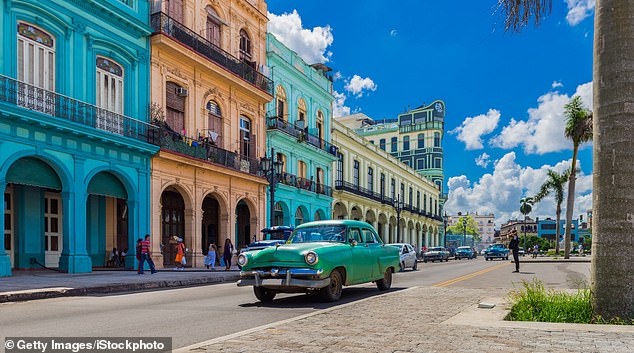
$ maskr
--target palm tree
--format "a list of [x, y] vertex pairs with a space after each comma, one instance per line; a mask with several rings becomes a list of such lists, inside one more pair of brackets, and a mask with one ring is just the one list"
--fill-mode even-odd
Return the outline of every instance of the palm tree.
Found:
[[520, 211], [524, 216], [524, 247], [525, 251], [527, 251], [526, 246], [527, 231], [526, 226], [527, 215], [531, 213], [532, 209], [532, 205], [533, 205], [535, 201], [534, 201], [533, 197], [525, 197], [520, 200]]
[[[634, 47], [634, 7], [630, 1], [616, 0], [597, 0], [595, 7], [594, 34], [593, 87], [593, 138], [594, 142], [593, 165], [593, 204], [594, 212], [592, 245], [591, 290], [593, 294], [593, 308], [595, 313], [608, 320], [617, 317], [626, 320], [634, 319], [634, 263], [630, 254], [634, 254], [634, 243], [631, 238], [632, 223], [628, 221], [634, 213], [634, 188], [632, 188], [634, 172], [634, 140], [630, 135], [634, 128], [634, 104], [631, 92], [634, 92], [634, 73], [631, 68], [631, 60]], [[498, 0], [506, 16], [506, 30], [520, 31], [533, 17], [537, 23], [550, 12], [552, 0]]]
[[556, 254], [559, 254], [559, 238], [561, 233], [560, 226], [561, 208], [564, 198], [564, 186], [570, 175], [570, 171], [568, 170], [560, 174], [554, 171], [549, 169], [547, 173], [547, 179], [541, 187], [539, 192], [534, 197], [534, 202], [537, 203], [553, 192], [557, 206], [556, 211], [556, 235], [555, 239], [556, 243]]
[[588, 142], [592, 140], [592, 113], [584, 107], [581, 97], [575, 96], [565, 106], [564, 114], [566, 118], [565, 137], [573, 141], [573, 155], [569, 182], [568, 187], [566, 214], [565, 242], [564, 257], [568, 260], [570, 253], [571, 231], [572, 219], [574, 208], [575, 187], [576, 177], [576, 167], [578, 150], [581, 144]]

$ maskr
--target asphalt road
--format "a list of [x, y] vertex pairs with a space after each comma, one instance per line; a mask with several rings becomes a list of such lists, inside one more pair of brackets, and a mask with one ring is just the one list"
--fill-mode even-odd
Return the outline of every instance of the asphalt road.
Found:
[[[279, 295], [273, 303], [262, 305], [254, 297], [251, 288], [239, 288], [232, 283], [208, 286], [92, 297], [61, 298], [17, 303], [0, 304], [0, 335], [5, 336], [61, 336], [102, 337], [113, 336], [156, 337], [173, 336], [174, 349], [192, 344], [341, 304], [351, 302], [380, 293], [372, 283], [344, 289], [342, 300], [335, 304], [323, 303], [316, 298], [303, 295]], [[563, 288], [577, 288], [589, 275], [589, 264], [524, 264], [520, 274], [512, 274], [513, 265], [506, 261], [485, 261], [482, 257], [475, 260], [452, 260], [446, 263], [419, 263], [419, 271], [407, 270], [394, 276], [393, 290], [400, 290], [414, 286], [462, 286], [472, 288], [512, 288], [525, 280], [537, 277], [548, 286]]]

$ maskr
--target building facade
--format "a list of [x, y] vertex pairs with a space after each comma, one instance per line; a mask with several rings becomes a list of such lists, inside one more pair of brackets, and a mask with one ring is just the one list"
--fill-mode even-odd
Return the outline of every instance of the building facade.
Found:
[[440, 212], [440, 192], [435, 184], [398, 160], [377, 146], [372, 144], [335, 119], [333, 123], [333, 134], [332, 141], [339, 149], [334, 169], [334, 180], [335, 186], [333, 212], [333, 219], [350, 219], [366, 221], [375, 227], [385, 243], [408, 242], [416, 246], [418, 252], [422, 246], [431, 246], [442, 245], [440, 234], [443, 222]]
[[525, 222], [523, 219], [519, 220], [509, 220], [505, 223], [501, 225], [500, 231], [498, 236], [495, 240], [498, 242], [507, 243], [510, 241], [510, 234], [513, 230], [517, 231], [519, 236], [523, 236], [526, 230], [527, 236], [537, 236], [537, 229], [538, 229], [536, 220], [527, 217]]
[[294, 52], [281, 43], [274, 35], [269, 33], [267, 37], [267, 61], [271, 77], [275, 84], [274, 100], [267, 106], [267, 147], [275, 154], [273, 157], [283, 162], [283, 172], [274, 194], [274, 219], [267, 218], [267, 224], [280, 225], [298, 225], [308, 221], [329, 219], [332, 211], [332, 165], [336, 158], [336, 148], [330, 144], [333, 96], [332, 91], [332, 80], [326, 73], [331, 70], [323, 65], [308, 65]]
[[[482, 242], [489, 243], [494, 241], [495, 231], [495, 216], [493, 213], [481, 215], [477, 213], [467, 213], [466, 216], [470, 216], [474, 219], [478, 226], [477, 230]], [[456, 215], [452, 215], [448, 216], [448, 226], [453, 226], [457, 224], [457, 223], [463, 215], [460, 212]]]
[[265, 225], [266, 180], [260, 170], [259, 159], [265, 154], [266, 105], [272, 98], [273, 82], [260, 72], [266, 61], [266, 45], [267, 7], [264, 0], [172, 0], [168, 1], [154, 0], [150, 21], [153, 31], [151, 38], [151, 94], [154, 121], [161, 127], [160, 140], [161, 151], [152, 159], [152, 207], [153, 253], [162, 255], [156, 259], [157, 265], [166, 267], [174, 265], [176, 239], [180, 237], [191, 251], [187, 256], [188, 264], [197, 267], [203, 266], [203, 256], [212, 242], [217, 244], [221, 253], [226, 239], [230, 239], [237, 249], [247, 246]]
[[[82, 1], [52, 0], [39, 2], [16, 0], [4, 1], [0, 11], [2, 22], [2, 54], [0, 60], [0, 189], [5, 201], [0, 204], [0, 229], [4, 229], [4, 241], [0, 243], [0, 275], [11, 275], [13, 269], [28, 269], [46, 266], [73, 273], [91, 271], [94, 266], [103, 266], [112, 247], [134, 249], [135, 240], [149, 232], [150, 174], [150, 159], [157, 149], [152, 143], [156, 132], [148, 123], [149, 71], [149, 10], [147, 1], [89, 0]], [[127, 256], [126, 267], [134, 267], [134, 256]]]
[[[541, 220], [538, 217], [537, 221], [537, 236], [551, 241], [555, 241], [556, 237], [556, 229], [557, 221], [549, 218]], [[579, 238], [578, 220], [572, 220], [571, 231], [571, 242], [578, 242]], [[564, 237], [565, 231], [565, 220], [560, 220], [560, 232], [559, 241], [562, 242]]]

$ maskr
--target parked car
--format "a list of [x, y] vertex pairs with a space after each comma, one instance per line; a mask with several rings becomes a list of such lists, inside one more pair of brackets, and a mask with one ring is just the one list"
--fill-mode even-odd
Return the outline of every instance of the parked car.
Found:
[[509, 255], [509, 251], [504, 244], [491, 244], [487, 249], [485, 253], [485, 260], [492, 260], [496, 258], [498, 258], [508, 260]]
[[435, 262], [436, 261], [448, 261], [449, 259], [449, 251], [442, 247], [432, 247], [428, 249], [428, 251], [423, 254], [423, 262], [427, 263], [429, 261]]
[[469, 259], [473, 259], [477, 256], [477, 252], [473, 251], [475, 250], [468, 246], [460, 246], [462, 247], [458, 247], [454, 255], [456, 260], [462, 259], [464, 258]]
[[519, 248], [518, 253], [521, 256], [525, 256], [526, 253], [524, 248]]
[[262, 240], [254, 242], [250, 244], [246, 247], [240, 250], [240, 252], [260, 250], [272, 246], [280, 245], [284, 243], [288, 240], [294, 229], [294, 226], [273, 226], [261, 230], [262, 236]]
[[239, 286], [253, 286], [254, 293], [258, 300], [265, 302], [273, 300], [277, 293], [318, 293], [325, 301], [336, 301], [341, 297], [342, 287], [361, 283], [374, 282], [379, 290], [388, 290], [391, 286], [393, 272], [400, 267], [399, 249], [384, 244], [372, 226], [365, 222], [346, 220], [331, 220], [305, 223], [296, 228], [286, 243], [258, 251], [241, 253], [238, 257], [238, 263], [241, 267]]
[[403, 243], [395, 243], [391, 244], [386, 244], [399, 249], [400, 259], [400, 265], [399, 270], [402, 271], [406, 268], [412, 268], [413, 270], [417, 270], [417, 257], [414, 248], [411, 244]]

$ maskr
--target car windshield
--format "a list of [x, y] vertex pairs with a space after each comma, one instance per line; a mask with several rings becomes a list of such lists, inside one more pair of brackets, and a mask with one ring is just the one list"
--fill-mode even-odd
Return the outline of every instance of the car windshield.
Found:
[[441, 251], [444, 249], [440, 247], [432, 247], [428, 249], [430, 250], [428, 251]]
[[322, 242], [346, 242], [346, 227], [341, 225], [325, 225], [323, 226], [316, 226], [300, 228], [295, 230], [289, 239], [287, 243], [299, 243]]

